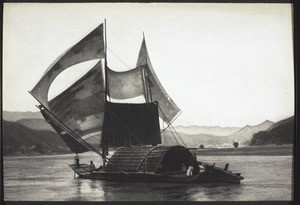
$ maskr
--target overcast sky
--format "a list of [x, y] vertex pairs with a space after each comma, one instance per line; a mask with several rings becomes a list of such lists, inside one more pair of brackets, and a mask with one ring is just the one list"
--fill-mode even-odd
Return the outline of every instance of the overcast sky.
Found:
[[[28, 92], [33, 88], [49, 65], [62, 53], [107, 19], [107, 34], [108, 46], [119, 58], [108, 52], [108, 65], [115, 70], [124, 70], [134, 67], [142, 40], [142, 32], [145, 32], [146, 42], [153, 67], [166, 90], [183, 112], [174, 124], [195, 125], [241, 126], [258, 124], [266, 120], [278, 121], [294, 114], [294, 89], [291, 4], [146, 4], [142, 3], [138, 4], [65, 4], [11, 3], [4, 5], [3, 48], [3, 109], [9, 111], [38, 111], [35, 107], [37, 103]], [[74, 67], [66, 71], [55, 80], [49, 95], [53, 97], [58, 91], [64, 90], [63, 82], [72, 83], [93, 66], [96, 61], [92, 61]], [[118, 58], [122, 59], [123, 63]]]

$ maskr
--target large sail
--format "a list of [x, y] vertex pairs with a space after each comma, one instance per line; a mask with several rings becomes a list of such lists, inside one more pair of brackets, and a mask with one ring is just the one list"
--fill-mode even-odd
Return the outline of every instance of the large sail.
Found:
[[101, 134], [104, 110], [105, 94], [105, 89], [103, 77], [103, 73], [101, 67], [101, 62], [100, 62], [85, 75], [75, 83], [62, 93], [53, 99], [49, 103], [49, 108], [52, 113], [62, 122], [70, 129], [76, 134], [90, 144], [99, 149], [99, 143]]
[[159, 104], [159, 114], [162, 119], [167, 122], [171, 122], [180, 111], [178, 107], [175, 103], [167, 93], [161, 84], [155, 73], [150, 60], [147, 49], [145, 41], [145, 39], [143, 39], [143, 40], [138, 57], [137, 63], [136, 66], [139, 67], [145, 65], [147, 65], [146, 70], [148, 72], [145, 72], [147, 76], [146, 77], [150, 91], [150, 96], [151, 94], [152, 101], [157, 101]]
[[[84, 38], [60, 56], [46, 71], [41, 79], [30, 93], [41, 103], [41, 110], [44, 117], [52, 126], [73, 152], [79, 153], [91, 150], [82, 144], [87, 144], [99, 149], [99, 144], [103, 119], [105, 94], [103, 74], [100, 59], [105, 57], [104, 41], [103, 36], [103, 24], [101, 24]], [[48, 101], [48, 94], [50, 86], [58, 75], [66, 69], [76, 64], [95, 59], [99, 59], [98, 63], [86, 74], [62, 93], [50, 101]]]
[[136, 145], [154, 145], [161, 144], [160, 128], [159, 125], [158, 108], [157, 103], [130, 104], [129, 104], [105, 102], [105, 112], [103, 126], [103, 131], [100, 146], [103, 147], [114, 147]]
[[48, 95], [49, 89], [52, 83], [57, 76], [66, 69], [73, 65], [90, 60], [101, 59], [99, 58], [104, 58], [105, 54], [103, 35], [103, 24], [101, 24], [84, 38], [60, 56], [46, 71], [41, 79], [31, 91], [31, 93], [42, 105], [49, 109], [48, 102]]

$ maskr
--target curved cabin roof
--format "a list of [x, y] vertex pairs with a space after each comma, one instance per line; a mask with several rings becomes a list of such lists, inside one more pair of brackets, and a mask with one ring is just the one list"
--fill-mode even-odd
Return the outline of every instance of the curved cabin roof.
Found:
[[148, 147], [122, 147], [117, 150], [109, 160], [110, 163], [105, 167], [104, 166], [103, 171], [119, 171], [121, 170], [129, 172], [136, 172], [159, 173], [179, 171], [183, 164], [187, 167], [194, 164], [196, 169], [197, 161], [189, 150], [182, 146], [156, 146], [154, 147], [150, 146]]

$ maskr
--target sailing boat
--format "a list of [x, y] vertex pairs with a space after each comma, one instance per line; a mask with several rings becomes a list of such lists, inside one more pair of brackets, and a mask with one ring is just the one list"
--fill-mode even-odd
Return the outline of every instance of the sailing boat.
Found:
[[[155, 73], [150, 61], [144, 37], [139, 53], [136, 68], [123, 72], [117, 72], [109, 68], [107, 64], [106, 25], [101, 24], [80, 41], [56, 59], [46, 71], [39, 82], [35, 86], [29, 93], [41, 104], [37, 106], [45, 119], [63, 139], [73, 153], [77, 154], [92, 151], [101, 156], [103, 163], [101, 169], [91, 170], [88, 164], [72, 164], [68, 166], [81, 178], [121, 181], [150, 182], [180, 182], [185, 183], [218, 182], [239, 183], [244, 178], [238, 173], [233, 173], [227, 170], [228, 166], [223, 169], [207, 163], [197, 161], [196, 157], [184, 146], [162, 146], [159, 117], [170, 126], [179, 114], [180, 110], [164, 89]], [[49, 89], [55, 78], [65, 70], [76, 64], [92, 60], [98, 60], [97, 64], [88, 72], [63, 92], [51, 100], [47, 100]], [[111, 99], [121, 100], [144, 96], [145, 103], [113, 103]], [[109, 148], [118, 148], [109, 159], [108, 154]]]

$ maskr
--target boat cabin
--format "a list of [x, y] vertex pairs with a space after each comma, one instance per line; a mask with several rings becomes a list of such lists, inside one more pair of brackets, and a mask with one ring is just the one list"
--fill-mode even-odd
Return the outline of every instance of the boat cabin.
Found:
[[121, 170], [127, 172], [132, 172], [151, 173], [155, 174], [174, 173], [186, 173], [187, 169], [192, 165], [194, 173], [200, 172], [197, 161], [193, 155], [189, 150], [182, 146], [147, 146], [143, 147], [122, 147], [117, 150], [109, 160], [109, 162], [106, 167], [102, 170], [110, 172], [115, 171], [117, 172]]

